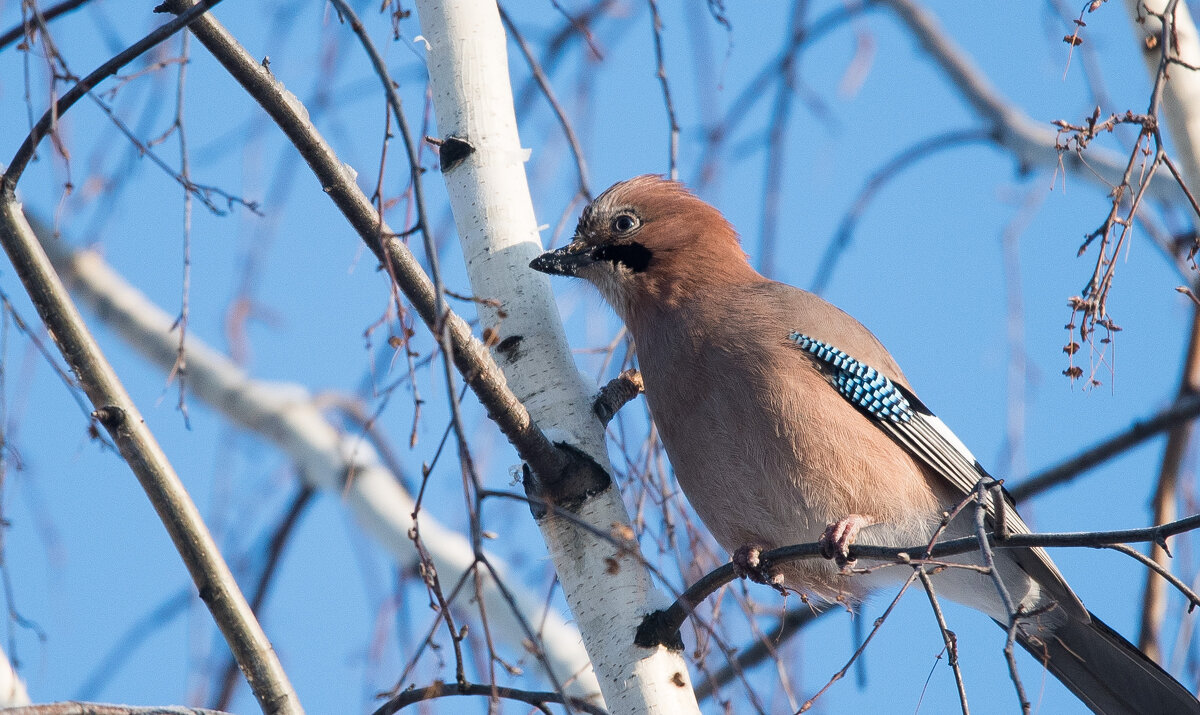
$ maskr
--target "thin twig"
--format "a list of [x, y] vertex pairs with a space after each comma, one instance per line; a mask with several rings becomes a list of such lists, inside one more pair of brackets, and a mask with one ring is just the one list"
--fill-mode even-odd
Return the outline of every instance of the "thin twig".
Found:
[[[1178, 487], [1183, 463], [1192, 435], [1192, 421], [1177, 423], [1168, 434], [1151, 502], [1154, 523], [1165, 523], [1174, 519], [1178, 512]], [[1142, 594], [1138, 645], [1153, 661], [1162, 662], [1161, 631], [1166, 613], [1167, 593], [1166, 584], [1153, 573], [1148, 571]], [[1180, 398], [1200, 398], [1200, 308], [1193, 307], [1189, 341], [1179, 387]], [[1169, 570], [1169, 555], [1162, 545], [1155, 543], [1150, 546], [1150, 560], [1159, 565], [1159, 572]]]
[[678, 180], [678, 154], [680, 127], [678, 123], [665, 65], [662, 37], [663, 26], [658, 7], [657, 0], [648, 0], [651, 13], [656, 63], [656, 74], [661, 87], [665, 109], [667, 114], [669, 134], [668, 151], [668, 177], [673, 180]]
[[301, 706], [274, 652], [184, 486], [112, 368], [97, 345], [11, 195], [0, 193], [0, 240], [45, 324], [95, 407], [94, 417], [106, 428], [149, 497], [228, 644], [237, 659], [265, 713], [303, 713]]
[[882, 615], [875, 620], [873, 627], [856, 650], [842, 668], [832, 676], [828, 682], [814, 695], [805, 702], [798, 711], [798, 713], [806, 712], [814, 705], [815, 701], [847, 673], [849, 669], [858, 659], [872, 640], [907, 590], [918, 577], [918, 573], [915, 569], [902, 586]]
[[131, 660], [138, 651], [139, 646], [173, 622], [174, 619], [186, 613], [195, 596], [191, 588], [186, 586], [178, 589], [134, 621], [118, 636], [98, 659], [83, 681], [74, 692], [75, 699], [85, 701], [90, 700], [97, 696], [127, 661]]
[[184, 120], [186, 79], [189, 60], [189, 34], [185, 32], [181, 34], [180, 61], [177, 72], [175, 114], [172, 127], [178, 139], [180, 166], [179, 173], [185, 185], [183, 200], [183, 249], [180, 294], [180, 311], [176, 321], [178, 336], [176, 360], [168, 376], [168, 383], [174, 378], [178, 380], [178, 395], [177, 408], [182, 414], [185, 427], [190, 428], [190, 420], [186, 402], [187, 386], [187, 355], [185, 346], [190, 315], [193, 192], [186, 188], [191, 184], [186, 125]]
[[[250, 598], [250, 605], [255, 614], [259, 615], [268, 595], [272, 581], [277, 574], [284, 550], [300, 522], [301, 516], [311, 504], [316, 492], [310, 485], [304, 484], [296, 493], [266, 546], [266, 560], [262, 567]], [[238, 679], [237, 663], [230, 658], [223, 669], [217, 694], [212, 700], [214, 710], [229, 710]]]
[[986, 526], [988, 492], [990, 487], [989, 480], [984, 479], [977, 483], [975, 494], [975, 537], [979, 545], [982, 561], [1000, 597], [1008, 618], [1006, 641], [1004, 651], [1011, 679], [1014, 685], [1021, 709], [1024, 715], [1030, 715], [1031, 705], [1020, 677], [1015, 658], [1014, 646], [1022, 614], [1023, 604], [1017, 603], [1011, 595], [995, 562]]
[[776, 645], [788, 639], [819, 618], [842, 610], [835, 608], [827, 608], [820, 610], [808, 604], [804, 604], [785, 612], [776, 625], [770, 629], [773, 634], [770, 638], [765, 636], [757, 639], [754, 644], [746, 648], [736, 655], [732, 662], [710, 676], [695, 687], [697, 699], [701, 701], [713, 696], [717, 689], [738, 677], [740, 673], [748, 670], [774, 654]]
[[815, 272], [811, 290], [819, 295], [824, 292], [832, 278], [838, 261], [848, 248], [858, 223], [878, 191], [904, 170], [918, 161], [928, 158], [942, 151], [993, 139], [992, 131], [984, 129], [953, 130], [920, 141], [904, 150], [871, 174], [840, 222], [832, 240], [826, 248]]
[[[41, 22], [48, 22], [62, 15], [69, 13], [90, 1], [91, 0], [64, 0], [43, 10], [39, 10]], [[27, 23], [17, 25], [0, 35], [0, 51], [10, 44], [25, 36], [27, 32]]]
[[54, 121], [97, 83], [179, 29], [206, 17], [207, 10], [218, 1], [210, 0], [194, 6], [106, 62], [69, 90], [41, 119], [26, 138], [0, 181], [0, 239], [41, 317], [96, 408], [95, 415], [112, 437], [158, 512], [200, 592], [265, 712], [304, 712], [274, 652], [239, 589], [187, 491], [90, 333], [16, 203], [15, 186], [40, 140], [48, 133]]
[[913, 568], [920, 579], [928, 597], [945, 644], [948, 660], [954, 675], [959, 695], [961, 708], [964, 715], [969, 715], [969, 708], [965, 686], [959, 664], [956, 636], [948, 627], [939, 603], [931, 580], [925, 566], [918, 566]]
[[1161, 576], [1183, 594], [1188, 601], [1188, 611], [1190, 612], [1200, 605], [1200, 596], [1193, 589], [1171, 573], [1168, 568], [1155, 560], [1124, 544], [1110, 544], [1103, 547], [1115, 550], [1130, 556]]
[[441, 324], [445, 326], [455, 365], [494, 421], [535, 473], [552, 478], [562, 473], [572, 459], [552, 444], [532, 421], [528, 412], [507, 387], [502, 372], [481, 342], [472, 336], [467, 323], [451, 311], [440, 312], [438, 307], [442, 298], [409, 249], [388, 226], [362, 191], [346, 171], [342, 162], [308, 119], [299, 113], [297, 100], [211, 16], [205, 16], [190, 29], [200, 41], [288, 136], [318, 178], [330, 198], [389, 272], [428, 328], [438, 336]]
[[522, 690], [494, 685], [469, 683], [455, 684], [438, 683], [427, 687], [409, 689], [396, 696], [374, 711], [373, 715], [390, 715], [409, 705], [444, 697], [461, 696], [480, 696], [496, 699], [504, 699], [525, 703], [545, 712], [550, 712], [543, 706], [548, 703], [566, 704], [593, 715], [607, 715], [605, 710], [580, 698], [565, 696], [560, 692]]
[[101, 81], [114, 74], [124, 66], [181, 29], [190, 25], [206, 15], [208, 11], [222, 0], [202, 0], [102, 64], [94, 71], [79, 81], [44, 113], [25, 139], [0, 179], [0, 196], [13, 193], [21, 175], [34, 154], [38, 144], [52, 129], [57, 119]]
[[[787, 144], [787, 131], [796, 90], [797, 73], [796, 69], [798, 53], [791, 53], [781, 63], [774, 104], [768, 126], [764, 172], [761, 239], [758, 259], [760, 272], [767, 276], [773, 276], [776, 244], [778, 234], [779, 214]], [[797, 1], [793, 4], [789, 25], [789, 35], [793, 38], [804, 35], [804, 20], [808, 2]]]

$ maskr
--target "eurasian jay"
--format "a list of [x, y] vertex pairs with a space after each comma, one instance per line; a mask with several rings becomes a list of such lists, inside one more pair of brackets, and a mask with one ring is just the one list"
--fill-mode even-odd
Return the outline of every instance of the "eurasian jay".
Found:
[[[916, 397], [896, 362], [871, 332], [850, 316], [811, 293], [767, 279], [751, 268], [735, 231], [720, 212], [677, 183], [646, 174], [610, 187], [584, 210], [571, 243], [534, 259], [530, 267], [546, 273], [581, 277], [595, 285], [625, 323], [634, 340], [648, 404], [681, 487], [700, 518], [743, 569], [753, 574], [758, 551], [819, 540], [830, 559], [783, 564], [772, 575], [789, 587], [826, 599], [858, 600], [874, 588], [893, 582], [903, 570], [893, 567], [852, 575], [844, 568], [852, 542], [900, 547], [928, 543], [946, 512], [989, 477], [968, 450]], [[1020, 614], [1017, 640], [1097, 713], [1200, 713], [1200, 703], [1165, 671], [1087, 611], [1043, 549], [995, 549], [996, 567]], [[953, 567], [934, 578], [937, 593], [984, 612], [1002, 625], [1011, 619], [991, 576]], [[970, 507], [949, 524], [945, 539], [976, 533]], [[1006, 507], [1005, 522], [1012, 531], [1029, 531], [1014, 510]], [[960, 558], [978, 564], [977, 554]]]

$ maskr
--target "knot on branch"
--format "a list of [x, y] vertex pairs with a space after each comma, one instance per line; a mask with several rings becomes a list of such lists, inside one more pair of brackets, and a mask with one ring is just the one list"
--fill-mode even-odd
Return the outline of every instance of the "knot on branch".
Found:
[[593, 410], [602, 423], [607, 425], [619, 410], [644, 390], [644, 385], [640, 372], [634, 368], [624, 371], [600, 389], [593, 403]]
[[172, 14], [177, 15], [188, 9], [188, 5], [184, 4], [181, 0], [166, 0], [153, 8], [152, 12], [158, 14]]
[[442, 139], [438, 139], [431, 137], [426, 137], [426, 142], [438, 147], [440, 169], [443, 174], [448, 173], [456, 168], [468, 157], [476, 151], [475, 147], [463, 138], [452, 136]]
[[523, 467], [523, 481], [526, 494], [529, 498], [531, 511], [535, 519], [541, 520], [554, 509], [577, 511], [587, 500], [609, 488], [612, 483], [611, 477], [592, 457], [576, 447], [564, 442], [555, 442], [558, 454], [557, 467], [552, 474], [535, 474], [526, 463]]
[[91, 416], [107, 429], [110, 430], [116, 429], [124, 423], [126, 416], [125, 411], [120, 407], [113, 405], [108, 405], [99, 408], [92, 412]]
[[636, 630], [634, 642], [637, 646], [645, 648], [653, 648], [662, 646], [674, 652], [681, 652], [685, 647], [679, 629], [679, 622], [671, 616], [670, 609], [655, 611], [646, 615]]

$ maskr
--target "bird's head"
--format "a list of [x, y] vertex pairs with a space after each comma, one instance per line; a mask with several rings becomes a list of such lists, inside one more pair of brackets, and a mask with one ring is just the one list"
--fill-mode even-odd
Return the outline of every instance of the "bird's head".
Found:
[[647, 307], [677, 305], [703, 296], [703, 291], [734, 280], [762, 279], [749, 265], [739, 244], [737, 234], [720, 212], [691, 193], [682, 184], [653, 175], [643, 175], [613, 185], [584, 209], [571, 242], [561, 248], [541, 254], [529, 267], [548, 274], [581, 277], [594, 284], [628, 324]]

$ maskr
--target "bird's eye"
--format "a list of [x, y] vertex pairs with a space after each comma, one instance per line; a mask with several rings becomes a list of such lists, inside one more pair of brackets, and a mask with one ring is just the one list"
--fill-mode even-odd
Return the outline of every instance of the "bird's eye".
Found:
[[623, 234], [630, 232], [639, 225], [639, 221], [636, 216], [627, 213], [623, 213], [616, 216], [611, 223], [612, 230], [616, 233]]

